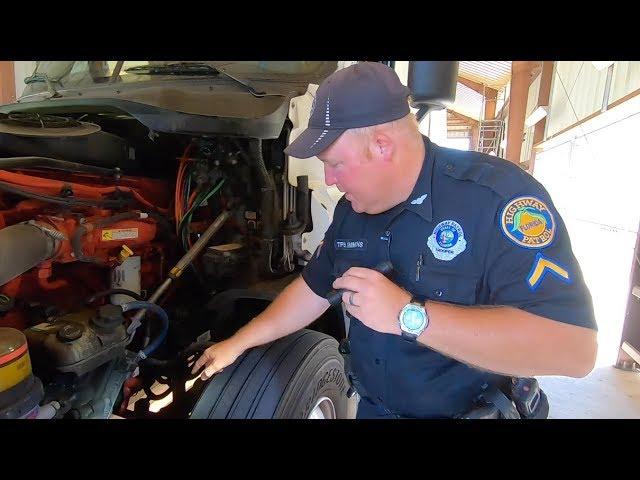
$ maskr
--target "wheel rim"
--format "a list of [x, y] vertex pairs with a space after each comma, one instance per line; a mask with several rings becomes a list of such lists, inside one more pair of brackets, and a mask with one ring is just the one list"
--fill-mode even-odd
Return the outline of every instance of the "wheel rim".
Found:
[[332, 400], [327, 397], [322, 397], [318, 399], [314, 407], [309, 414], [308, 419], [336, 419], [335, 408]]

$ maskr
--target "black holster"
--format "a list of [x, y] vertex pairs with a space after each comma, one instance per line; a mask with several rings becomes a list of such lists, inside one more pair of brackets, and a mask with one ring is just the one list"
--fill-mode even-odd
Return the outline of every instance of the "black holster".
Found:
[[478, 397], [475, 407], [468, 412], [458, 417], [468, 419], [544, 419], [548, 417], [549, 409], [548, 399], [535, 378], [529, 378], [511, 377], [510, 381], [500, 386], [496, 385], [490, 386]]
[[367, 396], [364, 388], [357, 379], [352, 368], [351, 357], [351, 353], [348, 336], [339, 343], [339, 349], [344, 361], [344, 369], [346, 377], [349, 383], [349, 388], [346, 395], [349, 399], [356, 393], [358, 393], [360, 397]]

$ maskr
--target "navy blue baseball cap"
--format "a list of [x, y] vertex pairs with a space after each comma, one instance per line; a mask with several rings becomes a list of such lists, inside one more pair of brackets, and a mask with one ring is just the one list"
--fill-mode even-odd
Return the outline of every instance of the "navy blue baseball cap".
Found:
[[318, 87], [312, 108], [308, 126], [284, 151], [288, 155], [298, 158], [308, 158], [319, 154], [334, 142], [347, 129], [364, 127], [386, 123], [406, 116], [410, 111], [408, 100], [409, 90], [400, 80], [395, 71], [382, 63], [368, 62], [361, 62], [337, 71], [325, 79]]

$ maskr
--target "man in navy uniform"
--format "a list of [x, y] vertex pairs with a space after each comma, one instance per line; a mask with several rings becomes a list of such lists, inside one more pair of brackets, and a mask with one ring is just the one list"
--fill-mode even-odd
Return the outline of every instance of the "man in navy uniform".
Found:
[[[330, 306], [325, 297], [332, 289], [344, 289], [343, 299], [349, 319], [350, 379], [361, 397], [357, 418], [448, 418], [465, 415], [487, 389], [507, 378], [525, 378], [541, 375], [586, 376], [593, 368], [597, 352], [596, 327], [590, 294], [572, 250], [566, 227], [544, 187], [519, 167], [501, 158], [439, 147], [421, 134], [408, 104], [409, 91], [391, 68], [379, 63], [359, 63], [333, 73], [318, 88], [308, 127], [285, 151], [298, 159], [315, 156], [324, 162], [325, 181], [344, 192], [323, 241], [299, 277], [287, 287], [269, 307], [230, 338], [207, 349], [193, 368], [205, 367], [201, 377], [207, 378], [231, 363], [246, 349], [272, 341], [309, 325]], [[385, 259], [394, 266], [388, 278], [373, 268]]]

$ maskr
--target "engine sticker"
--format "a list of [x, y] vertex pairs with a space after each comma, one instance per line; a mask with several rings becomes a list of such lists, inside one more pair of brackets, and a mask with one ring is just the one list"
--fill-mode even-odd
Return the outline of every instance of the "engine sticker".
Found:
[[109, 241], [118, 240], [133, 239], [138, 238], [138, 228], [130, 228], [126, 229], [116, 229], [102, 230], [101, 237], [101, 241]]

